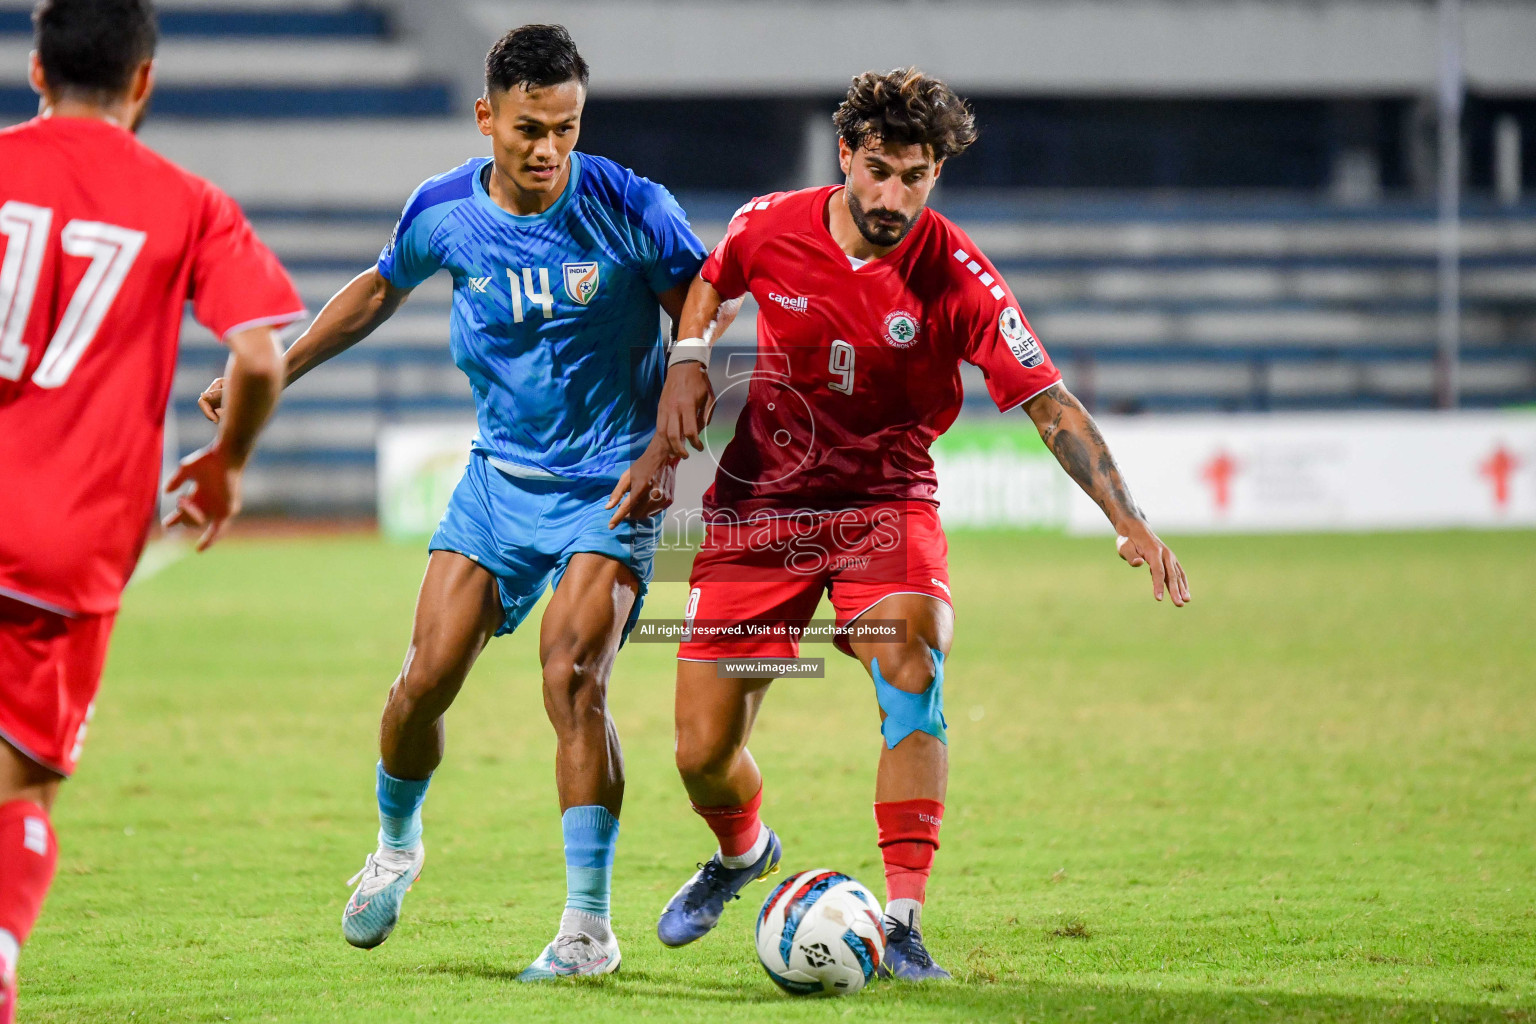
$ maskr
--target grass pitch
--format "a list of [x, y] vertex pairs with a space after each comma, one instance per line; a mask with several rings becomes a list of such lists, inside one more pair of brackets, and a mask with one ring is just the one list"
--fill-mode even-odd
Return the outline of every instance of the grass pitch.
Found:
[[[1190, 570], [1197, 603], [1181, 612], [1151, 602], [1145, 575], [1121, 567], [1107, 542], [999, 534], [955, 535], [951, 562], [960, 624], [946, 682], [953, 768], [945, 831], [930, 892], [927, 938], [957, 982], [922, 988], [880, 984], [842, 1001], [782, 997], [756, 965], [749, 930], [767, 885], [754, 885], [704, 942], [665, 951], [652, 933], [659, 907], [712, 846], [670, 767], [672, 647], [635, 644], [620, 654], [612, 698], [630, 773], [614, 893], [624, 971], [591, 984], [529, 987], [512, 980], [550, 937], [564, 892], [558, 817], [531, 630], [493, 643], [449, 718], [449, 754], [426, 805], [427, 868], [392, 939], [372, 953], [346, 947], [338, 929], [349, 877], [373, 845], [376, 716], [403, 651], [423, 552], [366, 538], [233, 542], [176, 564], [129, 591], [82, 768], [57, 807], [62, 859], [56, 886], [22, 962], [23, 1021], [240, 1021], [811, 1020], [1536, 1020], [1536, 533], [1188, 539], [1177, 546]], [[780, 682], [764, 710], [753, 749], [767, 774], [765, 816], [786, 839], [785, 869], [836, 866], [882, 890], [870, 805], [878, 737], [873, 690], [853, 661], [833, 655], [829, 680]], [[653, 593], [650, 615], [678, 616], [684, 588], [666, 584]]]

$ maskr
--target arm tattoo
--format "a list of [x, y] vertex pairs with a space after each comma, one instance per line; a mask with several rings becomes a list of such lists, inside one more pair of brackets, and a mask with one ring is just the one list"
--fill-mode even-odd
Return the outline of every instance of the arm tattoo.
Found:
[[1102, 434], [1086, 410], [1062, 385], [1057, 384], [1040, 395], [1038, 401], [1044, 403], [1042, 411], [1030, 410], [1044, 441], [1070, 476], [1113, 520], [1119, 516], [1145, 518], [1134, 501]]

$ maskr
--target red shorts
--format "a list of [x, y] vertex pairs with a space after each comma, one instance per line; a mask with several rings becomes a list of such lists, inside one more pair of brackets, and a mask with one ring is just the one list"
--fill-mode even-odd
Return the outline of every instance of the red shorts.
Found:
[[115, 614], [90, 615], [73, 618], [0, 596], [0, 737], [40, 765], [67, 776], [75, 770], [99, 685]]
[[805, 514], [711, 526], [693, 566], [685, 615], [688, 628], [677, 657], [684, 660], [713, 661], [722, 657], [798, 657], [800, 633], [811, 619], [824, 591], [829, 593], [836, 617], [838, 648], [849, 654], [846, 627], [889, 595], [907, 593], [926, 594], [949, 603], [947, 543], [934, 505], [910, 500], [833, 513]]

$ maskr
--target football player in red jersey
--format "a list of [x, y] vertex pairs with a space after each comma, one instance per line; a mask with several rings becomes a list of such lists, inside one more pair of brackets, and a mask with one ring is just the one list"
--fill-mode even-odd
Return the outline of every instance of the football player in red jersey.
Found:
[[[618, 517], [634, 495], [647, 493], [661, 466], [703, 448], [700, 433], [712, 410], [707, 332], [721, 304], [750, 291], [759, 303], [757, 362], [739, 420], [705, 500], [706, 540], [693, 566], [676, 690], [676, 760], [689, 796], [719, 840], [719, 850], [665, 907], [657, 928], [664, 944], [678, 946], [707, 934], [743, 885], [776, 869], [780, 842], [759, 819], [762, 778], [745, 744], [772, 677], [718, 679], [720, 658], [794, 657], [798, 635], [826, 590], [837, 613], [840, 648], [858, 658], [875, 682], [883, 739], [874, 806], [887, 883], [885, 975], [913, 980], [949, 977], [922, 945], [921, 911], [943, 814], [948, 764], [941, 688], [953, 631], [944, 534], [938, 522], [931, 445], [961, 410], [961, 361], [979, 366], [999, 410], [1024, 409], [1067, 472], [1100, 505], [1116, 530], [1118, 552], [1131, 566], [1149, 566], [1154, 596], [1181, 607], [1190, 597], [1184, 569], [1146, 523], [1091, 417], [1066, 388], [1002, 277], [962, 230], [925, 205], [943, 165], [976, 138], [971, 112], [946, 85], [913, 69], [859, 75], [835, 116], [844, 184], [760, 197], [739, 210], [690, 291], [659, 408], [657, 439], [611, 497]], [[896, 623], [893, 640], [847, 628], [877, 622]]]
[[16, 961], [52, 878], [57, 856], [49, 814], [61, 780], [75, 769], [119, 601], [151, 526], [160, 474], [164, 421], [185, 305], [231, 348], [228, 412], [213, 443], [184, 460], [171, 485], [192, 484], [168, 522], [201, 528], [200, 549], [208, 546], [239, 507], [242, 470], [280, 391], [282, 363], [276, 328], [303, 315], [302, 303], [286, 274], [228, 196], [148, 150], [132, 134], [150, 100], [156, 28], [148, 0], [44, 0], [35, 8], [36, 49], [30, 60], [30, 80], [42, 99], [38, 118], [0, 132], [0, 526], [0, 1024], [14, 1018]]

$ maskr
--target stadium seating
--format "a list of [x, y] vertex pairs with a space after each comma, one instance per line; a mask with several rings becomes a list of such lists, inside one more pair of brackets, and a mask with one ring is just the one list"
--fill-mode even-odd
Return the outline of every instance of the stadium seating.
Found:
[[[1074, 389], [1102, 411], [1428, 407], [1432, 402], [1435, 335], [1435, 224], [1428, 209], [1406, 205], [1348, 211], [1301, 203], [1150, 203], [1069, 201], [1051, 204], [955, 197], [944, 202], [1004, 273]], [[366, 511], [373, 499], [373, 437], [382, 423], [473, 418], [467, 383], [452, 365], [446, 342], [450, 282], [439, 277], [427, 283], [378, 334], [296, 385], [271, 428], [252, 485], [252, 504], [315, 512]], [[1536, 210], [1470, 210], [1464, 229], [1463, 399], [1469, 406], [1496, 406], [1536, 400]], [[375, 256], [391, 227], [394, 211], [317, 213], [254, 210], [259, 228], [293, 270], [312, 310]], [[208, 334], [191, 324], [176, 390], [182, 445], [188, 448], [208, 435], [193, 405], [198, 390], [220, 369], [222, 354]], [[722, 198], [684, 196], [684, 202], [707, 243], [719, 238], [732, 206]], [[991, 408], [978, 375], [967, 374], [968, 408], [980, 416]], [[749, 304], [731, 335], [750, 339], [755, 310]]]
[[[1436, 329], [1435, 222], [1429, 206], [1403, 203], [1342, 208], [1320, 200], [987, 197], [954, 191], [937, 199], [1001, 268], [1074, 390], [1100, 411], [1426, 407], [1432, 404]], [[162, 3], [161, 86], [146, 139], [233, 190], [295, 275], [312, 310], [375, 257], [411, 184], [484, 146], [461, 112], [454, 115], [454, 87], [399, 30], [388, 9], [330, 0], [175, 0]], [[449, 281], [434, 278], [375, 337], [309, 376], [287, 395], [250, 479], [251, 507], [332, 515], [372, 511], [376, 431], [388, 422], [472, 419], [468, 388], [446, 350]], [[1536, 401], [1536, 206], [1502, 209], [1472, 204], [1463, 231], [1463, 394], [1466, 405], [1484, 407]], [[194, 405], [198, 391], [223, 365], [217, 342], [190, 322], [174, 398], [179, 446], [188, 451], [210, 435]], [[13, 122], [36, 108], [23, 80], [30, 2], [0, 0], [0, 120]], [[741, 196], [682, 196], [705, 241], [715, 241]], [[968, 408], [979, 416], [991, 408], [978, 374], [967, 374]], [[748, 306], [732, 337], [749, 340], [755, 311]], [[345, 177], [320, 172], [339, 163], [359, 168]]]
[[[440, 76], [429, 74], [417, 49], [396, 39], [390, 19], [382, 9], [334, 0], [308, 0], [302, 3], [247, 2], [233, 3], [175, 1], [158, 3], [163, 40], [158, 55], [159, 84], [153, 105], [157, 117], [228, 118], [303, 118], [424, 116], [444, 114], [451, 103], [452, 89]], [[30, 46], [30, 2], [0, 0], [0, 117], [9, 121], [36, 110], [36, 100], [25, 83], [26, 54]]]
[[[1343, 209], [1323, 203], [1200, 203], [1186, 200], [1172, 207], [1149, 203], [1079, 204], [1056, 210], [971, 201], [951, 209], [1005, 272], [1034, 324], [1074, 386], [1099, 409], [1130, 412], [1149, 410], [1422, 407], [1432, 405], [1434, 353], [1437, 335], [1436, 225], [1430, 208], [1404, 205]], [[1463, 403], [1482, 408], [1532, 400], [1536, 388], [1536, 211], [1469, 207], [1461, 230]]]

